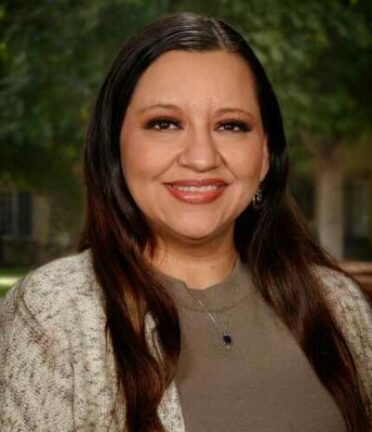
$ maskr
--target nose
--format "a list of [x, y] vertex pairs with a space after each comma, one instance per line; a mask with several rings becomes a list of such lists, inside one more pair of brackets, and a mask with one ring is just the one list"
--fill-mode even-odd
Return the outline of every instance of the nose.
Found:
[[211, 133], [206, 127], [197, 129], [190, 129], [184, 138], [184, 144], [182, 148], [182, 151], [179, 156], [179, 162], [181, 166], [187, 167], [199, 172], [205, 172], [218, 167], [221, 162], [221, 157], [218, 151], [218, 149]]

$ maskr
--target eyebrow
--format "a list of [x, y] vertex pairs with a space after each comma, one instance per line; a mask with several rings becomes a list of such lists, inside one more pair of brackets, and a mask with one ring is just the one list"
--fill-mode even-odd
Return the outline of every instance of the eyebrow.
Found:
[[[157, 103], [152, 105], [146, 106], [140, 109], [139, 112], [140, 113], [157, 108], [171, 109], [175, 109], [176, 110], [181, 111], [180, 107], [174, 104]], [[218, 109], [216, 113], [218, 114], [233, 113], [239, 113], [247, 115], [251, 117], [255, 116], [250, 112], [244, 109], [236, 107], [226, 107], [224, 108]]]
[[156, 108], [162, 108], [171, 109], [175, 109], [180, 110], [180, 109], [177, 105], [171, 104], [170, 104], [159, 103], [155, 104], [147, 106], [144, 107], [139, 110], [140, 113]]

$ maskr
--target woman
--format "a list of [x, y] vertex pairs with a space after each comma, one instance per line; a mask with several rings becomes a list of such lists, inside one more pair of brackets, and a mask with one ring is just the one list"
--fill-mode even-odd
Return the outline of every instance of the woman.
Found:
[[222, 21], [187, 13], [161, 18], [127, 40], [112, 67], [100, 91], [87, 136], [85, 159], [87, 207], [79, 254], [57, 260], [31, 273], [10, 292], [2, 304], [1, 336], [2, 372], [2, 431], [24, 430], [41, 431], [214, 431], [218, 430], [283, 431], [368, 431], [372, 420], [372, 378], [371, 317], [369, 307], [359, 288], [339, 270], [311, 238], [290, 198], [287, 186], [288, 158], [280, 111], [267, 77], [253, 52], [238, 33]]

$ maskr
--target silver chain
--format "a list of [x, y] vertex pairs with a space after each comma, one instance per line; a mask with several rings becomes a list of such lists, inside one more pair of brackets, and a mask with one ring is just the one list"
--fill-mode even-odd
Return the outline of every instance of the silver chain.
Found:
[[[202, 300], [197, 296], [191, 292], [191, 290], [185, 287], [190, 296], [200, 304], [205, 310], [212, 321], [218, 329], [222, 336], [222, 342], [226, 349], [230, 349], [233, 345], [233, 341], [232, 337], [228, 333], [228, 327], [230, 323], [234, 310], [233, 308], [231, 311], [229, 317], [223, 329], [221, 327], [213, 316], [208, 309]], [[236, 283], [235, 282], [232, 297], [231, 306], [232, 308], [235, 294], [236, 287]]]

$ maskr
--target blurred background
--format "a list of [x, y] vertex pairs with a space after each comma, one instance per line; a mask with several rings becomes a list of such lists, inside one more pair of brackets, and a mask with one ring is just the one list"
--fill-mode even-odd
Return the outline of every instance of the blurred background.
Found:
[[165, 14], [181, 11], [193, 11], [221, 18], [232, 24], [248, 39], [267, 71], [281, 104], [292, 160], [292, 190], [313, 231], [323, 246], [363, 279], [372, 273], [372, 17], [372, 2], [368, 0], [238, 0], [80, 0], [12, 0], [0, 2], [0, 244], [0, 292], [4, 293], [15, 280], [30, 269], [50, 260], [73, 252], [84, 211], [84, 187], [82, 175], [82, 150], [87, 120], [100, 84], [125, 38], [148, 22]]

